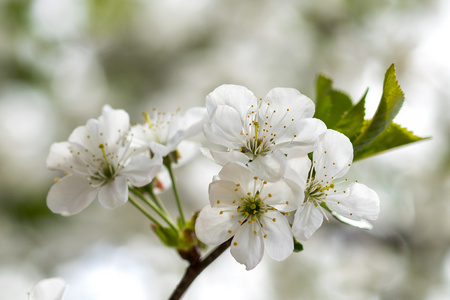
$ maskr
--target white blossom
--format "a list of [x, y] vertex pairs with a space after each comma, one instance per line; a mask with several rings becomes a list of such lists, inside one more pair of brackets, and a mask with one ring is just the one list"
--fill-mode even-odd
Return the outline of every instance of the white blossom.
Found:
[[[349, 184], [347, 179], [339, 179], [347, 173], [353, 160], [353, 148], [351, 142], [345, 135], [333, 130], [327, 130], [320, 140], [318, 147], [313, 153], [312, 168], [305, 168], [305, 158], [296, 158], [289, 162], [291, 167], [297, 171], [288, 174], [297, 174], [297, 182], [305, 191], [304, 201], [296, 212], [292, 228], [295, 237], [301, 240], [307, 240], [322, 224], [324, 216], [327, 220], [326, 207], [341, 220], [367, 220], [372, 221], [377, 219], [379, 212], [379, 198], [375, 191], [362, 184], [355, 182]], [[310, 161], [306, 165], [311, 165]]]
[[206, 105], [208, 116], [208, 121], [204, 127], [204, 135], [213, 143], [225, 147], [225, 151], [210, 150], [210, 156], [217, 162], [223, 165], [228, 162], [233, 161], [244, 163], [254, 172], [266, 180], [275, 181], [282, 177], [286, 169], [286, 153], [293, 147], [298, 148], [305, 152], [310, 152], [316, 148], [319, 135], [325, 131], [326, 127], [322, 121], [313, 118], [315, 107], [312, 101], [295, 89], [289, 88], [274, 88], [263, 98], [257, 99], [252, 92], [243, 86], [233, 85], [222, 85], [217, 88], [206, 97]]
[[59, 278], [49, 278], [40, 281], [36, 284], [28, 300], [59, 300], [63, 299], [64, 293], [67, 287], [66, 283], [63, 279]]
[[197, 219], [195, 228], [197, 236], [202, 242], [211, 245], [218, 245], [232, 238], [231, 247], [231, 253], [238, 262], [246, 265], [247, 270], [253, 269], [262, 259], [265, 249], [274, 260], [285, 260], [293, 251], [293, 238], [290, 226], [285, 216], [298, 207], [299, 203], [298, 199], [299, 189], [292, 181], [283, 179], [274, 183], [268, 182], [257, 177], [246, 167], [237, 163], [229, 163], [223, 167], [216, 180], [209, 185], [209, 196], [210, 204], [201, 211]]
[[132, 127], [130, 132], [132, 145], [134, 147], [139, 147], [150, 148], [153, 153], [157, 153], [164, 157], [176, 150], [180, 143], [186, 139], [195, 135], [200, 132], [206, 120], [206, 108], [194, 107], [182, 114], [180, 109], [173, 113], [158, 112], [155, 108], [151, 114], [145, 113], [146, 123], [142, 124], [137, 124]]
[[96, 198], [100, 201], [101, 205], [107, 208], [115, 208], [127, 202], [128, 198], [128, 184], [138, 187], [148, 184], [160, 169], [162, 158], [157, 153], [152, 159], [139, 153], [136, 148], [132, 148], [125, 138], [129, 129], [129, 116], [124, 110], [113, 110], [110, 106], [104, 105], [102, 115], [97, 119], [90, 119], [85, 126], [80, 126], [73, 131], [67, 142], [56, 143], [51, 146], [50, 153], [47, 159], [47, 168], [65, 171], [65, 176], [54, 184], [47, 195], [47, 205], [53, 212], [65, 215], [72, 215], [80, 212]]

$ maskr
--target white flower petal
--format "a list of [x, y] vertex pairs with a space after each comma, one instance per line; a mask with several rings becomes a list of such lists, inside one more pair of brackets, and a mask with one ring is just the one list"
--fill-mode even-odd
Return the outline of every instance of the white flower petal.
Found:
[[201, 150], [204, 155], [213, 160], [220, 165], [224, 165], [230, 162], [238, 162], [243, 164], [247, 163], [249, 159], [248, 156], [241, 152], [235, 151], [228, 151], [224, 152], [211, 150], [203, 148]]
[[100, 188], [98, 195], [98, 198], [102, 206], [110, 209], [115, 208], [124, 204], [128, 201], [128, 186], [126, 177], [122, 176], [118, 176], [113, 179]]
[[290, 179], [298, 184], [301, 190], [305, 191], [306, 184], [308, 177], [309, 171], [311, 167], [311, 162], [308, 156], [306, 155], [295, 156], [292, 152], [288, 156], [287, 164], [288, 168], [287, 169], [284, 177]]
[[368, 222], [368, 221], [363, 219], [359, 220], [353, 220], [342, 216], [334, 212], [332, 212], [332, 214], [335, 218], [341, 222], [352, 226], [355, 227], [363, 229], [371, 230], [373, 227], [372, 223]]
[[70, 165], [72, 161], [72, 155], [69, 150], [70, 142], [61, 142], [59, 143], [54, 143], [51, 145], [50, 152], [47, 158], [46, 163], [47, 168], [55, 170], [62, 170], [66, 172], [70, 172]]
[[325, 134], [321, 138], [318, 148], [313, 152], [313, 159], [315, 162], [316, 178], [325, 178], [331, 180], [331, 177], [340, 178], [348, 172], [353, 159], [353, 147], [349, 139], [345, 135], [333, 130], [327, 130]]
[[[178, 122], [179, 126], [178, 126], [177, 130], [182, 131], [183, 133], [182, 139], [188, 138], [193, 136], [199, 133], [202, 129], [204, 124], [207, 120], [207, 115], [206, 108], [202, 107], [194, 107], [187, 110], [180, 118]], [[170, 135], [168, 144], [179, 144], [182, 140], [173, 139]]]
[[90, 183], [85, 177], [76, 175], [71, 175], [63, 178], [52, 186], [47, 196], [47, 204], [50, 210], [55, 213], [59, 213], [66, 216], [77, 214], [89, 205], [97, 196], [98, 188], [94, 188], [88, 184]]
[[297, 184], [292, 181], [288, 179], [283, 179], [273, 183], [269, 182], [265, 185], [260, 195], [266, 205], [270, 205], [274, 207], [279, 211], [288, 212], [292, 211], [298, 208], [303, 201], [304, 193]]
[[211, 206], [216, 207], [222, 207], [227, 206], [232, 207], [236, 207], [239, 205], [232, 202], [234, 201], [240, 201], [240, 198], [243, 197], [242, 189], [238, 188], [235, 182], [226, 180], [219, 180], [210, 183], [209, 188], [209, 199]]
[[[281, 114], [272, 116], [276, 122], [274, 123], [279, 123], [282, 119], [286, 119], [287, 117], [294, 118], [312, 118], [314, 114], [315, 110], [315, 106], [312, 100], [306, 96], [302, 94], [297, 90], [292, 88], [272, 88], [267, 94], [263, 100], [263, 103], [270, 103], [270, 106]], [[286, 118], [281, 113], [287, 111]]]
[[200, 149], [201, 145], [200, 143], [186, 140], [184, 140], [178, 145], [177, 150], [178, 158], [177, 163], [173, 166], [175, 167], [179, 167], [186, 164], [187, 162], [191, 161], [197, 156], [200, 154]]
[[294, 248], [292, 232], [289, 224], [286, 218], [280, 213], [276, 211], [268, 211], [261, 220], [263, 231], [263, 237], [265, 233], [267, 235], [264, 239], [264, 245], [266, 250], [271, 257], [276, 260], [279, 261], [286, 259], [292, 252]]
[[120, 171], [120, 175], [126, 177], [130, 182], [133, 186], [140, 187], [150, 183], [155, 176], [160, 171], [162, 163], [162, 159], [159, 154], [155, 154], [155, 156], [151, 159], [143, 155], [137, 155], [131, 158], [128, 164]]
[[174, 147], [159, 143], [155, 141], [150, 141], [149, 143], [148, 141], [148, 146], [154, 154], [155, 153], [156, 153], [162, 157], [164, 157], [176, 150], [176, 146], [174, 146]]
[[[199, 240], [206, 244], [211, 245], [216, 245], [220, 244], [224, 242], [233, 236], [235, 232], [240, 226], [238, 222], [238, 217], [230, 218], [233, 214], [232, 212], [224, 211], [220, 214], [223, 208], [217, 208], [213, 207], [209, 206], [204, 207], [197, 218], [195, 226], [195, 233]], [[231, 229], [231, 233], [229, 232]]]
[[292, 141], [304, 125], [301, 121], [306, 118], [311, 118], [314, 114], [314, 103], [307, 97], [301, 94], [298, 90], [290, 88], [273, 88], [266, 96], [263, 100], [259, 112], [260, 117], [266, 122], [266, 116], [269, 121], [271, 126], [271, 129], [276, 135], [277, 144]]
[[355, 220], [364, 219], [373, 221], [378, 218], [380, 207], [379, 208], [380, 202], [377, 193], [363, 184], [357, 183], [351, 183], [345, 190], [345, 192], [332, 193], [327, 196], [325, 200], [328, 208], [347, 218]]
[[303, 119], [299, 120], [300, 125], [300, 129], [297, 134], [292, 143], [295, 146], [299, 145], [304, 147], [308, 145], [313, 145], [313, 146], [317, 145], [320, 136], [326, 132], [327, 128], [324, 122], [318, 119], [312, 118]]
[[[237, 111], [239, 116], [246, 116], [248, 110], [252, 104], [256, 107], [257, 103], [257, 99], [253, 93], [245, 87], [237, 85], [225, 84], [218, 87], [206, 97], [206, 106], [208, 115], [210, 115], [215, 111], [218, 106], [223, 105], [229, 106], [233, 108]], [[244, 122], [246, 119], [242, 119], [240, 123]]]
[[98, 127], [98, 120], [94, 119], [87, 120], [86, 126], [80, 126], [74, 129], [70, 136], [69, 135], [68, 142], [75, 143], [82, 146], [83, 148], [90, 149], [98, 148], [98, 146], [102, 143], [100, 139]]
[[149, 147], [150, 142], [154, 141], [156, 140], [156, 136], [153, 130], [151, 130], [149, 126], [146, 122], [145, 124], [136, 124], [131, 127], [129, 131], [130, 141], [130, 147], [133, 148], [145, 148]]
[[45, 279], [40, 281], [36, 284], [29, 300], [62, 300], [65, 290], [67, 286], [66, 282], [60, 278], [51, 278]]
[[259, 155], [252, 161], [248, 163], [248, 166], [251, 171], [256, 174], [261, 178], [268, 181], [276, 181], [283, 177], [286, 171], [287, 161], [286, 157], [283, 152], [276, 148], [273, 152], [265, 155]]
[[323, 215], [319, 208], [315, 207], [314, 203], [307, 202], [298, 209], [295, 216], [292, 228], [293, 233], [296, 238], [300, 240], [308, 240], [318, 228], [322, 225], [323, 221]]
[[102, 115], [98, 119], [98, 127], [99, 133], [102, 138], [103, 143], [114, 144], [129, 130], [130, 124], [129, 114], [125, 111], [120, 109], [113, 109], [108, 105], [104, 105], [102, 109]]
[[250, 224], [247, 222], [240, 227], [232, 241], [231, 246], [231, 253], [236, 260], [240, 263], [246, 265], [246, 269], [250, 270], [256, 267], [261, 261], [263, 257], [264, 253], [264, 246], [262, 234], [259, 226], [254, 221]]
[[243, 124], [239, 112], [235, 108], [228, 106], [222, 105], [218, 106], [210, 117], [210, 122], [205, 124], [204, 129], [204, 133], [206, 138], [212, 142], [216, 144], [224, 146], [228, 148], [235, 148], [240, 146], [243, 142], [243, 137], [241, 136], [242, 128]]
[[255, 176], [249, 169], [242, 165], [237, 163], [227, 163], [218, 174], [220, 180], [226, 180], [234, 182], [236, 184], [240, 184], [240, 185], [244, 192], [250, 192], [253, 188], [254, 178]]

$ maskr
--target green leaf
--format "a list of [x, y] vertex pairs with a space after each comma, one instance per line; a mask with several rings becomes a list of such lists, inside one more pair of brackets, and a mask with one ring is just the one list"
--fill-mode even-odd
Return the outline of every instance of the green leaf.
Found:
[[319, 75], [316, 85], [316, 111], [314, 117], [322, 120], [326, 124], [328, 128], [332, 128], [338, 123], [341, 118], [353, 105], [351, 99], [344, 93], [340, 91], [336, 90], [332, 88], [332, 80], [322, 75]]
[[304, 247], [303, 249], [303, 245], [294, 238], [294, 249], [293, 251], [297, 253], [303, 251]]
[[354, 161], [369, 157], [387, 150], [408, 144], [422, 140], [427, 138], [422, 138], [415, 135], [410, 131], [406, 129], [395, 123], [391, 123], [386, 130], [379, 135], [371, 142], [370, 146], [354, 151]]
[[323, 121], [323, 120], [327, 119], [331, 108], [331, 99], [328, 97], [326, 97], [331, 89], [332, 84], [332, 80], [322, 75], [319, 75], [316, 82], [316, 86], [315, 113], [314, 117], [319, 119]]
[[342, 117], [353, 105], [353, 104], [349, 96], [342, 92], [335, 90], [331, 90], [328, 96], [331, 100], [331, 109], [328, 117], [325, 122], [328, 128], [333, 128], [334, 130], [335, 125], [339, 122]]
[[342, 133], [348, 137], [352, 142], [359, 136], [364, 126], [365, 106], [365, 100], [368, 90], [367, 89], [360, 101], [344, 114], [337, 124], [335, 125], [333, 129]]
[[398, 83], [395, 73], [395, 67], [393, 63], [385, 74], [383, 89], [383, 93], [379, 105], [375, 114], [369, 124], [356, 139], [353, 144], [355, 153], [371, 144], [391, 123], [400, 110], [405, 98], [403, 93]]

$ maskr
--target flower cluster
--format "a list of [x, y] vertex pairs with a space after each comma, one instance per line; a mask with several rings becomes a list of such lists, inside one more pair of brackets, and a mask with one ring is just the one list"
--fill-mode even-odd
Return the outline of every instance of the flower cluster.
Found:
[[[231, 238], [231, 252], [237, 261], [252, 269], [261, 261], [265, 249], [274, 260], [282, 260], [288, 257], [294, 248], [294, 238], [307, 241], [321, 225], [324, 217], [328, 219], [326, 210], [343, 219], [362, 220], [375, 220], [379, 212], [379, 199], [374, 191], [359, 183], [345, 184], [347, 180], [335, 181], [348, 171], [353, 159], [353, 147], [348, 138], [339, 132], [328, 130], [323, 122], [314, 118], [314, 103], [295, 89], [285, 88], [275, 88], [259, 100], [245, 87], [233, 85], [222, 85], [206, 97], [208, 121], [204, 126], [204, 134], [213, 143], [223, 147], [219, 150], [209, 150], [210, 157], [224, 166], [216, 180], [210, 184], [209, 191], [210, 205], [203, 209], [197, 220], [196, 231], [198, 238], [207, 244], [219, 244]], [[308, 156], [312, 151], [312, 162]]]
[[[182, 115], [178, 109], [175, 113], [162, 113], [155, 110], [144, 114], [145, 122], [131, 126], [128, 113], [105, 106], [99, 119], [90, 119], [86, 125], [76, 128], [66, 142], [52, 144], [46, 165], [52, 169], [63, 171], [65, 175], [54, 184], [47, 197], [48, 206], [54, 212], [66, 215], [77, 214], [97, 198], [105, 208], [114, 208], [130, 201], [154, 223], [153, 229], [165, 244], [176, 248], [182, 257], [195, 263], [199, 258], [202, 244], [218, 245], [230, 240], [232, 256], [249, 270], [257, 266], [262, 259], [265, 251], [275, 260], [284, 260], [294, 251], [294, 240], [308, 240], [320, 226], [329, 213], [342, 221], [376, 220], [379, 212], [379, 199], [375, 192], [362, 184], [341, 179], [352, 165], [353, 148], [349, 139], [339, 132], [328, 129], [321, 120], [314, 118], [315, 104], [294, 88], [274, 88], [263, 98], [258, 98], [244, 86], [222, 85], [206, 96], [206, 108], [191, 108]], [[209, 185], [209, 204], [189, 221], [185, 220], [180, 199], [175, 186], [172, 165], [177, 163], [183, 148], [190, 147], [186, 139], [202, 131], [213, 147], [202, 148], [203, 153], [224, 167]], [[172, 184], [180, 215], [176, 223], [172, 220], [156, 192], [166, 188]], [[145, 209], [144, 205], [167, 223], [167, 227]], [[170, 183], [166, 183], [164, 178], [170, 178]]]
[[96, 197], [105, 208], [115, 208], [126, 203], [129, 198], [128, 192], [130, 187], [141, 187], [150, 184], [154, 178], [160, 172], [164, 157], [176, 150], [180, 143], [186, 138], [200, 131], [206, 115], [204, 109], [193, 108], [184, 115], [180, 115], [179, 110], [176, 114], [168, 115], [159, 113], [154, 115], [154, 121], [146, 114], [147, 123], [130, 126], [129, 115], [123, 110], [115, 110], [106, 104], [102, 111], [102, 115], [97, 119], [90, 119], [85, 126], [81, 126], [75, 129], [66, 142], [56, 143], [51, 146], [50, 153], [47, 159], [47, 168], [63, 171], [65, 176], [57, 180], [50, 190], [47, 197], [47, 204], [52, 211], [64, 215], [72, 215], [78, 213], [88, 206]]

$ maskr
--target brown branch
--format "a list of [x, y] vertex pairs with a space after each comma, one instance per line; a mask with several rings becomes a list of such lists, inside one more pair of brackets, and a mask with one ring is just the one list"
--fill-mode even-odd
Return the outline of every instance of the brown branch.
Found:
[[170, 300], [179, 300], [199, 274], [216, 259], [229, 247], [231, 243], [231, 239], [230, 239], [220, 245], [212, 252], [206, 257], [202, 260], [195, 262], [191, 262], [179, 284], [173, 292], [169, 299]]

